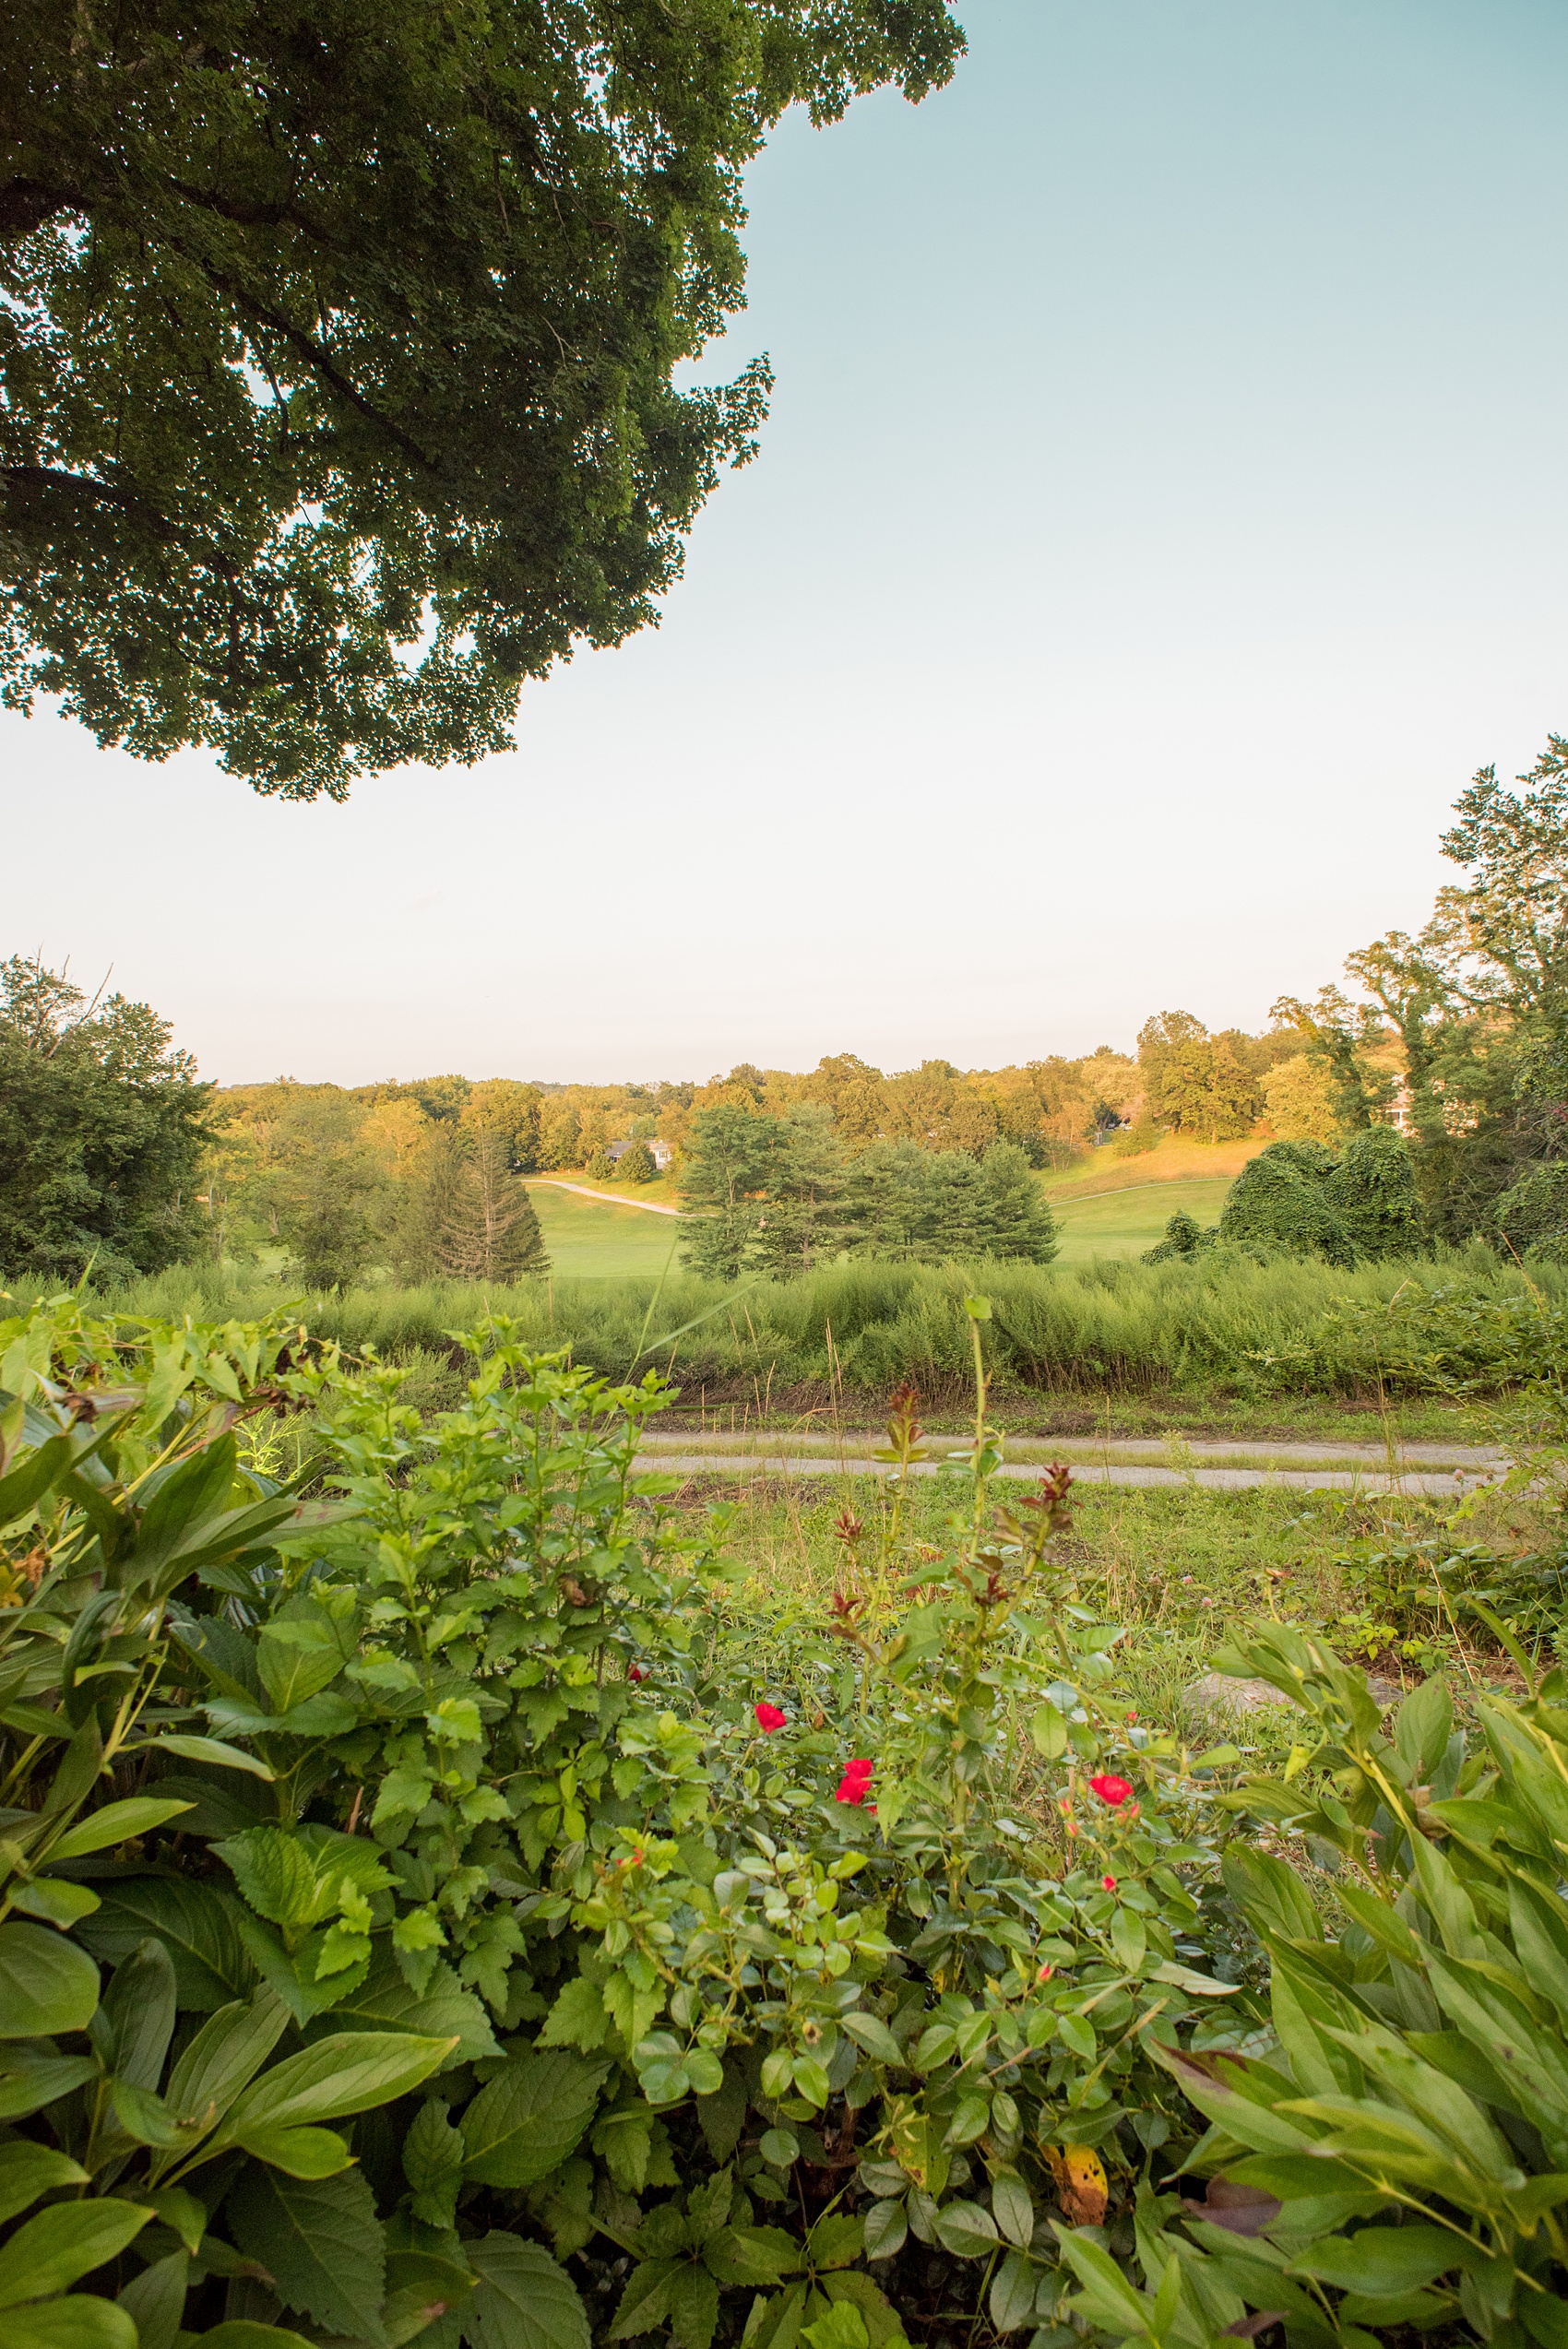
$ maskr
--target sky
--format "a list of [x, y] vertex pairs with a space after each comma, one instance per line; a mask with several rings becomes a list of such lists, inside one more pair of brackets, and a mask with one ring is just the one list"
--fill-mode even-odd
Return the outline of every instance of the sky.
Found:
[[1562, 428], [1568, 187], [1560, 164], [1568, 11], [1542, 0], [957, 0], [971, 45], [952, 86], [917, 107], [879, 92], [825, 132], [790, 116], [749, 173], [750, 307], [693, 373], [717, 382], [766, 350], [778, 381], [757, 460], [715, 492], [659, 627], [524, 690], [516, 751], [471, 769], [405, 770], [359, 783], [346, 806], [265, 801], [197, 752], [156, 767], [105, 750], [54, 714], [0, 718], [1, 952], [29, 951], [152, 1002], [221, 1083], [286, 1075], [349, 1084], [443, 1072], [582, 1081], [711, 1076], [740, 1060], [798, 1069], [849, 1050], [890, 1071], [934, 1055], [976, 1067], [1131, 1043], [1156, 1009], [1258, 1029], [1279, 992], [1313, 993], [1359, 944], [1423, 920], [1449, 867], [1437, 845], [1451, 801], [1483, 763], [1513, 776], [1568, 721], [1568, 462]]

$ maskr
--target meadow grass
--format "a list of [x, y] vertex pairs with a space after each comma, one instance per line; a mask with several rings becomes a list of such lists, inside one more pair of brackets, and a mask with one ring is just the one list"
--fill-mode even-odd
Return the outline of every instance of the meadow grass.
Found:
[[1058, 1262], [1064, 1264], [1087, 1263], [1096, 1258], [1135, 1258], [1163, 1238], [1170, 1216], [1183, 1211], [1205, 1228], [1216, 1224], [1230, 1185], [1228, 1178], [1181, 1180], [1153, 1179], [1144, 1187], [1126, 1186], [1088, 1194], [1057, 1194], [1051, 1202], [1062, 1233]]
[[[899, 1382], [914, 1383], [934, 1425], [963, 1418], [970, 1368], [966, 1295], [979, 1289], [992, 1300], [987, 1343], [998, 1410], [1012, 1425], [1046, 1433], [1138, 1433], [1145, 1428], [1308, 1434], [1348, 1409], [1366, 1414], [1358, 1433], [1404, 1436], [1467, 1432], [1470, 1406], [1450, 1400], [1409, 1343], [1430, 1291], [1460, 1299], [1467, 1325], [1488, 1331], [1531, 1304], [1532, 1286], [1519, 1270], [1475, 1246], [1452, 1257], [1336, 1270], [1318, 1263], [1227, 1255], [1150, 1266], [1111, 1260], [1040, 1267], [1013, 1263], [923, 1267], [872, 1263], [837, 1264], [796, 1281], [722, 1285], [676, 1270], [668, 1276], [538, 1279], [511, 1287], [441, 1282], [404, 1287], [385, 1282], [313, 1297], [245, 1268], [191, 1265], [124, 1286], [104, 1300], [133, 1314], [252, 1319], [288, 1304], [323, 1337], [419, 1365], [457, 1398], [464, 1370], [453, 1334], [474, 1326], [491, 1308], [514, 1317], [521, 1341], [545, 1350], [570, 1348], [575, 1359], [612, 1379], [657, 1369], [680, 1385], [685, 1413], [743, 1409], [750, 1424], [790, 1424], [809, 1412], [865, 1423]], [[1408, 1368], [1401, 1383], [1376, 1377], [1378, 1333], [1396, 1311]], [[1568, 1271], [1537, 1267], [1533, 1288], [1550, 1300], [1568, 1295]], [[666, 1218], [635, 1218], [651, 1233], [660, 1269], [670, 1254]], [[1506, 1362], [1506, 1332], [1490, 1358]]]

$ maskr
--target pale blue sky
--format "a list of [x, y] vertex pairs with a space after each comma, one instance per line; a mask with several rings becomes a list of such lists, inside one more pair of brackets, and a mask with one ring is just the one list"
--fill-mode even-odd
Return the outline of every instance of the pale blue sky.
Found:
[[0, 720], [7, 877], [4, 949], [34, 947], [156, 1002], [214, 1077], [706, 1075], [742, 1058], [797, 1067], [849, 1049], [890, 1069], [936, 1052], [970, 1066], [1129, 1042], [1156, 1007], [1255, 1027], [1278, 991], [1310, 991], [1382, 929], [1418, 924], [1444, 877], [1435, 841], [1451, 800], [1485, 760], [1512, 774], [1568, 718], [1568, 469], [1564, 463], [1567, 11], [1526, 0], [968, 0], [970, 53], [951, 89], [917, 109], [879, 95], [824, 135], [791, 118], [751, 174], [751, 305], [704, 376], [767, 348], [779, 381], [758, 461], [716, 492], [660, 629], [527, 691], [515, 756], [362, 783], [347, 808], [270, 803], [193, 754], [159, 770], [109, 753], [53, 717]]

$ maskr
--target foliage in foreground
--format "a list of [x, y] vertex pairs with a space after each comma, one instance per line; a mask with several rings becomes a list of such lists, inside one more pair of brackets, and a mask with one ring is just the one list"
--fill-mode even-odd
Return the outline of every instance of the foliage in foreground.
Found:
[[[485, 2349], [532, 2339], [500, 2302], [545, 2295], [563, 2343], [671, 2330], [690, 2349], [722, 2336], [864, 2348], [900, 2337], [899, 2313], [984, 2293], [1003, 2330], [1052, 2312], [1067, 2286], [1049, 2215], [1058, 2189], [1099, 2214], [1147, 2148], [1193, 2130], [1150, 2043], [1188, 2044], [1227, 1987], [1202, 1973], [1203, 1792], [1178, 1755], [1099, 1703], [1114, 1635], [1056, 1604], [1060, 1483], [1012, 1518], [983, 1508], [992, 1437], [976, 1426], [976, 1508], [944, 1557], [847, 1524], [845, 1581], [828, 1623], [799, 1626], [787, 1687], [738, 1681], [715, 1559], [677, 1540], [626, 1474], [653, 1388], [609, 1390], [485, 1332], [469, 1404], [427, 1430], [397, 1401], [398, 1374], [300, 1361], [297, 1333], [146, 1330], [86, 1322], [73, 1307], [9, 1328], [6, 1486], [11, 1606], [0, 1619], [11, 1827], [0, 1956], [18, 2031], [5, 2061], [17, 2161], [77, 2249], [49, 2267], [17, 2261], [29, 2310], [64, 2290], [114, 2349], [157, 2295], [166, 2338], [237, 2321], [346, 2331], [342, 2237], [354, 2236], [355, 2337], [402, 2342], [440, 2320]], [[240, 1465], [232, 1420], [284, 1395], [317, 1409], [337, 1502], [303, 1505]], [[211, 2011], [225, 2033], [267, 2038], [285, 2074], [276, 2105], [206, 2090]], [[1039, 1825], [1016, 1814], [1020, 1736], [1048, 1771], [1072, 1865], [1049, 1864]], [[153, 1975], [169, 2029], [127, 2069], [119, 2036]], [[892, 1431], [901, 1459], [921, 1450], [907, 1409]], [[381, 2101], [387, 2120], [327, 2127]]]
[[[1568, 2251], [1557, 2214], [1568, 2199], [1568, 1692], [1555, 1673], [1521, 1702], [1483, 1704], [1473, 1753], [1432, 1681], [1384, 1728], [1360, 1679], [1296, 1631], [1258, 1631], [1220, 1661], [1272, 1679], [1313, 1721], [1279, 1781], [1222, 1782], [1233, 1748], [1194, 1761], [1111, 1701], [1117, 1632], [1079, 1608], [1060, 1553], [1069, 1479], [1054, 1471], [1015, 1510], [989, 1500], [999, 1451], [980, 1379], [968, 1501], [937, 1543], [910, 1536], [902, 1483], [924, 1450], [908, 1395], [888, 1424], [888, 1501], [874, 1524], [841, 1521], [842, 1567], [826, 1617], [785, 1613], [771, 1628], [766, 1686], [715, 1548], [664, 1522], [658, 1480], [629, 1477], [641, 1423], [664, 1397], [529, 1355], [495, 1322], [469, 1336], [479, 1368], [463, 1407], [422, 1427], [389, 1370], [349, 1367], [298, 1329], [94, 1321], [71, 1299], [0, 1326], [4, 1833], [0, 1885], [0, 2308], [22, 2349], [295, 2349], [302, 2340], [555, 2349], [659, 2335], [682, 2349], [894, 2349], [906, 2330], [1202, 2348], [1282, 2323], [1289, 2349], [1427, 2337], [1562, 2349]], [[241, 1456], [248, 1416], [292, 1405], [314, 1415], [327, 1501], [301, 1500]], [[1291, 1866], [1229, 1832], [1245, 1816], [1340, 1866], [1332, 1940]], [[1269, 1956], [1269, 2007], [1250, 1991], [1238, 1907]], [[989, 1307], [968, 1301], [976, 1365]]]

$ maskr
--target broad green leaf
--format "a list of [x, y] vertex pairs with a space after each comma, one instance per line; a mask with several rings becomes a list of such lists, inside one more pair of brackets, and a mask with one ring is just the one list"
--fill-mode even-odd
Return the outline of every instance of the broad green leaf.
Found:
[[[454, 1969], [443, 1960], [434, 1963], [422, 1990], [415, 1990], [405, 1980], [392, 1952], [379, 1946], [365, 1979], [332, 2009], [330, 2027], [334, 2030], [399, 2030], [434, 2037], [455, 2035], [457, 2041], [452, 2062], [498, 2057], [501, 2052], [481, 1999], [462, 1987]], [[306, 2036], [313, 2037], [327, 2025], [312, 2023]]]
[[831, 2305], [826, 2316], [802, 2327], [802, 2337], [814, 2349], [870, 2349], [870, 2337], [864, 2316], [851, 2302]]
[[609, 2340], [633, 2339], [657, 2330], [670, 2313], [670, 2284], [685, 2262], [675, 2258], [661, 2257], [641, 2260], [632, 2271], [609, 2331]]
[[469, 2179], [494, 2186], [516, 2188], [529, 2185], [548, 2175], [572, 2153], [592, 2118], [608, 2067], [566, 2051], [529, 2052], [512, 2058], [480, 2092], [462, 2116], [461, 2128], [467, 2149], [466, 2174]]
[[908, 2220], [902, 2198], [876, 2200], [865, 2216], [864, 2248], [867, 2259], [873, 2261], [893, 2257], [904, 2245], [908, 2233]]
[[455, 2041], [398, 2034], [355, 2033], [333, 2035], [284, 2060], [244, 2090], [231, 2108], [219, 2134], [222, 2142], [244, 2142], [250, 2132], [334, 2119], [387, 2103], [421, 2083], [448, 2054]]
[[402, 2169], [412, 2193], [413, 2215], [429, 2224], [449, 2228], [453, 2224], [457, 2194], [462, 2180], [465, 2148], [461, 2134], [447, 2119], [447, 2106], [433, 2098], [422, 2104], [401, 2142]]
[[12, 2039], [52, 2035], [84, 2029], [99, 2004], [100, 1971], [85, 1952], [53, 1929], [28, 1922], [0, 1924], [0, 2010], [6, 2035]]
[[588, 2054], [602, 2044], [612, 2027], [600, 1987], [581, 1975], [574, 1975], [556, 1997], [535, 2044], [544, 2048], [566, 2046]]
[[345, 1660], [332, 1630], [326, 1622], [285, 1621], [267, 1625], [260, 1637], [257, 1653], [258, 1671], [275, 1714], [281, 1714], [323, 1691], [340, 1673]]
[[861, 2050], [877, 2061], [895, 2066], [902, 2065], [904, 2058], [898, 2044], [885, 2022], [873, 2014], [851, 2011], [841, 2018], [841, 2029]]
[[1006, 2252], [992, 2279], [989, 2301], [992, 2322], [999, 2334], [1016, 2331], [1032, 2319], [1039, 2272], [1016, 2249]]
[[192, 2144], [192, 2133], [178, 2123], [160, 2097], [133, 2082], [114, 2080], [111, 2087], [111, 2099], [115, 2115], [125, 2132], [137, 2142], [163, 2150]]
[[343, 2138], [333, 2130], [314, 2127], [287, 2127], [271, 2130], [249, 2130], [244, 2141], [247, 2153], [296, 2178], [312, 2179], [333, 2176], [349, 2166], [354, 2158]]
[[21, 2138], [0, 2145], [0, 2224], [16, 2216], [45, 2192], [66, 2185], [87, 2183], [88, 2173], [63, 2153]]
[[998, 2229], [990, 2213], [978, 2203], [957, 2199], [940, 2208], [936, 2223], [938, 2237], [945, 2248], [961, 2258], [975, 2259], [989, 2257], [998, 2244]]
[[176, 2017], [175, 1977], [169, 1955], [160, 1940], [148, 1937], [118, 1965], [89, 2028], [92, 2044], [106, 2070], [131, 2086], [152, 2091], [160, 2079]]
[[211, 2012], [250, 1993], [255, 1982], [255, 1971], [235, 1928], [236, 1905], [230, 1895], [192, 1878], [149, 1876], [112, 1880], [104, 1884], [100, 1907], [76, 1936], [100, 1961], [117, 1965], [149, 1934], [162, 1943], [173, 1965], [178, 2006], [181, 2010]]
[[1119, 2336], [1146, 2334], [1152, 2307], [1128, 2284], [1108, 2252], [1084, 2236], [1057, 2222], [1052, 2222], [1063, 2257], [1083, 2287], [1076, 2307], [1087, 2317]]
[[133, 1750], [173, 1754], [184, 1759], [249, 1773], [265, 1781], [273, 1782], [276, 1774], [257, 1755], [219, 1739], [193, 1734], [162, 1732]]
[[709, 2349], [717, 2326], [719, 2311], [719, 2290], [715, 2280], [701, 2267], [682, 2261], [668, 2283], [671, 2333], [681, 2349]]
[[186, 1802], [137, 1796], [112, 1803], [80, 1821], [48, 1849], [47, 1858], [52, 1864], [72, 1859], [143, 1836], [191, 1808]]
[[28, 2046], [0, 2046], [0, 2122], [21, 2118], [56, 2101], [59, 2097], [100, 2076], [98, 2064], [89, 2058], [51, 2056]]
[[138, 2349], [137, 2327], [131, 2314], [115, 2304], [92, 2295], [73, 2295], [8, 2310], [5, 2336], [6, 2349]]
[[137, 1539], [136, 1564], [144, 1573], [153, 1570], [187, 1545], [194, 1530], [223, 1512], [236, 1477], [238, 1466], [236, 1440], [227, 1431], [159, 1475], [143, 1513]]
[[293, 2330], [250, 2319], [230, 2319], [199, 2335], [200, 2349], [315, 2349], [315, 2345]]
[[1021, 2177], [1010, 2172], [998, 2172], [992, 2180], [992, 2209], [1001, 2233], [1007, 2241], [1026, 2249], [1032, 2239], [1035, 2222], [1034, 2205], [1028, 2189]]
[[180, 2333], [189, 2277], [189, 2258], [181, 2248], [152, 2263], [122, 2288], [116, 2303], [136, 2322], [139, 2349], [175, 2349]]
[[571, 2280], [540, 2246], [497, 2230], [463, 2247], [479, 2280], [470, 2308], [465, 2312], [465, 2328], [475, 2349], [589, 2349], [589, 2330], [584, 2306]]
[[285, 1928], [313, 1927], [338, 1915], [344, 1886], [367, 1896], [386, 1888], [391, 1880], [382, 1851], [370, 1840], [314, 1824], [292, 1831], [263, 1824], [213, 1845], [214, 1852], [231, 1868], [244, 1898], [261, 1917]]
[[11, 1907], [62, 1930], [67, 1930], [101, 1906], [100, 1895], [88, 1886], [61, 1879], [41, 1877], [19, 1882], [10, 1890]]
[[182, 2119], [203, 2122], [208, 2130], [219, 2123], [269, 2056], [289, 2023], [288, 2009], [265, 1985], [247, 2001], [234, 2001], [211, 2016], [173, 2067], [164, 2096], [169, 2106]]
[[284, 2307], [305, 2315], [326, 2331], [379, 2343], [385, 2338], [378, 2317], [385, 2291], [385, 2247], [371, 2189], [356, 2168], [325, 2178], [300, 2181], [254, 2163], [248, 2165], [226, 2200], [225, 2210], [235, 2246], [270, 2272]]
[[720, 2284], [737, 2285], [776, 2285], [803, 2264], [800, 2241], [781, 2228], [764, 2226], [724, 2226], [707, 2237], [703, 2247], [704, 2261]]
[[1465, 2241], [1448, 2229], [1409, 2224], [1400, 2225], [1362, 2227], [1352, 2236], [1321, 2242], [1294, 2259], [1288, 2272], [1310, 2277], [1364, 2296], [1396, 2298], [1426, 2285], [1465, 2261]]
[[0, 1526], [9, 1525], [29, 1513], [60, 1477], [68, 1471], [72, 1464], [73, 1445], [69, 1434], [51, 1436], [30, 1458], [0, 1478]]
[[0, 2249], [0, 2309], [67, 2290], [78, 2278], [116, 2257], [151, 2218], [151, 2211], [112, 2197], [51, 2205], [23, 2224]]

